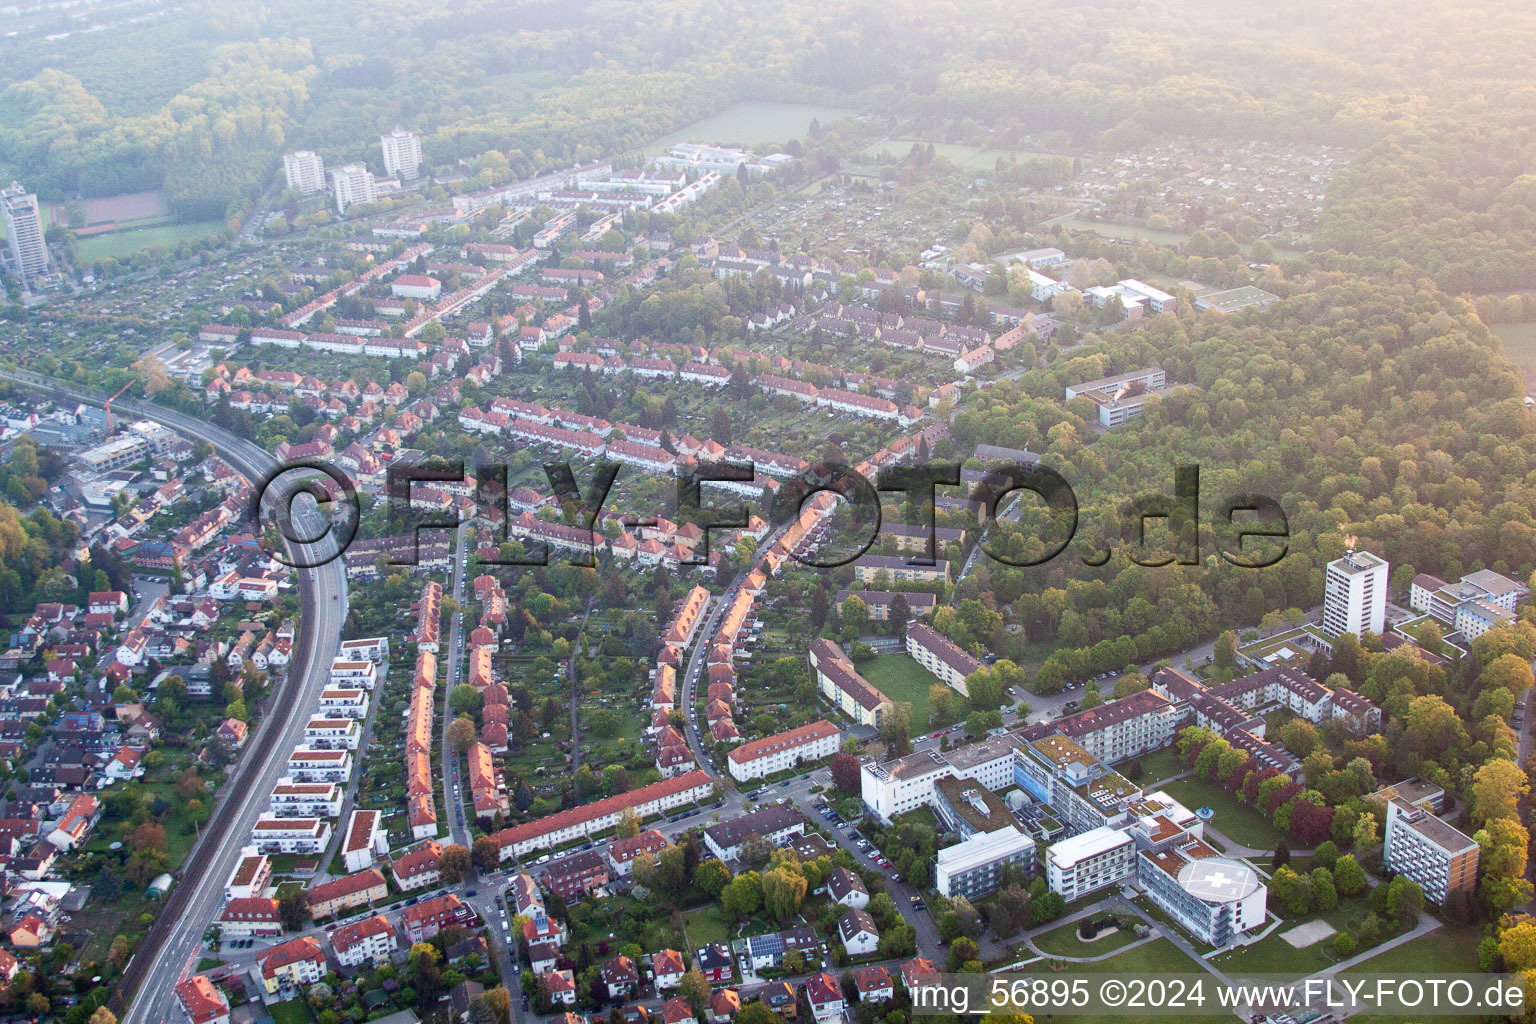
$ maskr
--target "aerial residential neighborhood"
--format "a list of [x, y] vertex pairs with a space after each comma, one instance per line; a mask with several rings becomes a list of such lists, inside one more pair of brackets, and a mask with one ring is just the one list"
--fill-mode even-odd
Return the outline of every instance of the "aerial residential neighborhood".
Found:
[[1533, 834], [1536, 523], [1529, 484], [1536, 442], [1536, 194], [1530, 187], [1528, 11], [1480, 3], [1271, 11], [1024, 5], [650, 5], [221, 4], [31, 0], [0, 12], [0, 1018], [73, 1024], [787, 1024], [889, 1024], [978, 1013], [944, 999], [1001, 988], [1009, 1018], [1093, 1021], [1131, 1013], [1108, 1002], [1023, 1002], [1099, 979], [1212, 986], [1209, 1011], [1255, 1024], [1444, 1019], [1445, 1003], [1362, 1002], [1368, 978], [1474, 984], [1481, 1019], [1516, 1018], [1536, 962]]

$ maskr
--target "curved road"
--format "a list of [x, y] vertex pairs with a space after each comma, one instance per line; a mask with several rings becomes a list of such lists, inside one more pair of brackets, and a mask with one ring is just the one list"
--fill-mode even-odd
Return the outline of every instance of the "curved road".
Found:
[[[275, 694], [222, 793], [206, 828], [181, 867], [178, 884], [130, 961], [110, 1005], [126, 1024], [161, 1024], [182, 1016], [173, 994], [176, 983], [191, 972], [201, 954], [203, 933], [222, 903], [224, 886], [255, 821], [265, 809], [272, 787], [285, 770], [289, 752], [298, 745], [309, 715], [327, 681], [330, 663], [338, 647], [346, 609], [346, 578], [343, 559], [337, 558], [322, 566], [297, 572], [302, 610], [294, 653], [283, 688]], [[279, 465], [267, 451], [218, 427], [182, 413], [120, 398], [113, 407], [160, 423], [184, 435], [206, 442], [253, 486]], [[101, 406], [105, 397], [22, 372], [0, 371], [1, 376], [71, 400]], [[303, 536], [317, 535], [324, 522], [317, 508], [305, 500], [294, 514], [294, 524]], [[123, 1015], [121, 1006], [142, 988], [144, 993]], [[300, 544], [298, 553], [312, 555], [313, 547]], [[287, 545], [292, 558], [296, 545]]]

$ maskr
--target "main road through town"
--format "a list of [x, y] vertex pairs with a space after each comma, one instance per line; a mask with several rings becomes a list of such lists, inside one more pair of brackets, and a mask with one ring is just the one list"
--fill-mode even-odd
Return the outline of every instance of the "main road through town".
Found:
[[[326, 683], [330, 664], [338, 648], [348, 602], [343, 558], [337, 557], [318, 567], [297, 571], [302, 615], [288, 672], [222, 791], [210, 819], [180, 869], [178, 883], [127, 966], [110, 1004], [125, 1024], [160, 1024], [181, 1017], [173, 994], [176, 984], [191, 973], [202, 952], [202, 936], [222, 902], [224, 885], [257, 818], [265, 810], [272, 787], [281, 776]], [[255, 487], [279, 466], [272, 455], [250, 442], [202, 420], [147, 403], [117, 399], [113, 411], [152, 420], [212, 446], [216, 453]], [[106, 397], [20, 371], [0, 371], [1, 376], [73, 401], [100, 406]], [[306, 497], [293, 503], [291, 532], [303, 538], [320, 537], [326, 524], [320, 510]], [[317, 561], [319, 544], [288, 544], [290, 558]], [[122, 1005], [132, 1000], [125, 1015]]]

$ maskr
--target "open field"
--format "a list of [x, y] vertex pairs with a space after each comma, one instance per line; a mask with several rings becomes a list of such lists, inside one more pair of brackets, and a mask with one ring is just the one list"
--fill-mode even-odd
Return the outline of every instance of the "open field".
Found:
[[1536, 371], [1536, 322], [1527, 321], [1494, 325], [1490, 328], [1503, 344], [1505, 353], [1510, 360], [1530, 371]]
[[894, 702], [909, 702], [912, 706], [910, 725], [913, 736], [927, 730], [930, 707], [928, 692], [930, 686], [941, 683], [938, 679], [904, 653], [882, 655], [858, 667], [860, 673]]
[[[1095, 232], [1105, 237], [1137, 241], [1146, 240], [1162, 245], [1181, 245], [1189, 239], [1190, 233], [1171, 230], [1162, 230], [1068, 217], [1056, 222], [1061, 227], [1073, 232]], [[1302, 253], [1297, 250], [1272, 247], [1272, 251], [1276, 259], [1300, 257]]]
[[82, 263], [107, 258], [119, 259], [156, 245], [171, 247], [183, 241], [194, 240], [223, 232], [226, 226], [218, 220], [144, 228], [85, 238], [79, 241], [79, 257]]
[[[1043, 151], [1024, 149], [1009, 150], [985, 148], [953, 143], [933, 143], [935, 153], [960, 169], [978, 171], [995, 169], [998, 159], [1007, 158], [1022, 162], [1029, 159], [1054, 155]], [[927, 141], [908, 138], [886, 138], [866, 149], [863, 155], [870, 160], [878, 160], [884, 156], [899, 160], [908, 153], [914, 144], [928, 145]]]
[[818, 120], [824, 125], [836, 120], [857, 115], [853, 109], [810, 104], [752, 101], [745, 101], [734, 104], [717, 115], [701, 120], [655, 140], [646, 150], [647, 154], [662, 153], [677, 143], [698, 142], [752, 146], [767, 142], [781, 142], [807, 135], [812, 119]]
[[[86, 199], [81, 201], [86, 226], [117, 221], [134, 221], [163, 217], [166, 212], [161, 191], [157, 189], [134, 193], [127, 193], [114, 196]], [[64, 205], [55, 203], [46, 206], [50, 225], [67, 224]]]
[[1165, 788], [1173, 796], [1192, 811], [1207, 806], [1216, 812], [1210, 824], [1216, 829], [1237, 842], [1255, 849], [1273, 849], [1282, 836], [1262, 814], [1237, 800], [1219, 785], [1203, 780], [1187, 777], [1171, 783]]

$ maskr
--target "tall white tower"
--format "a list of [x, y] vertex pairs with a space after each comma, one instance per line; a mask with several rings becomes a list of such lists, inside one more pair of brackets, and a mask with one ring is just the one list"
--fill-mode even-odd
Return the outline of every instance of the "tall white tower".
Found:
[[404, 180], [413, 180], [419, 176], [421, 160], [421, 149], [419, 140], [410, 132], [400, 129], [396, 129], [390, 133], [380, 136], [384, 166], [387, 174], [397, 174]]
[[1380, 635], [1384, 631], [1389, 564], [1376, 556], [1355, 550], [1353, 536], [1345, 539], [1348, 547], [1344, 556], [1327, 564], [1326, 570], [1322, 625], [1324, 631], [1333, 637], [1347, 632], [1362, 635], [1367, 631]]
[[46, 274], [49, 268], [49, 258], [36, 195], [27, 192], [14, 180], [9, 187], [0, 190], [0, 209], [3, 215], [11, 261], [17, 272], [25, 279]]
[[344, 213], [347, 207], [356, 203], [372, 202], [376, 198], [373, 175], [364, 164], [356, 163], [335, 168], [330, 172], [334, 198], [338, 213]]
[[311, 151], [299, 151], [284, 155], [284, 168], [288, 187], [303, 194], [308, 195], [323, 191], [326, 186], [323, 161], [317, 154]]

